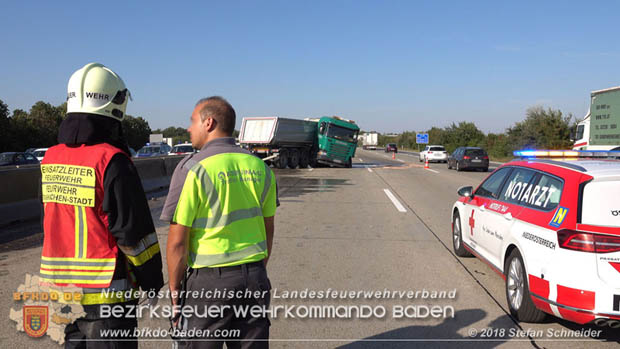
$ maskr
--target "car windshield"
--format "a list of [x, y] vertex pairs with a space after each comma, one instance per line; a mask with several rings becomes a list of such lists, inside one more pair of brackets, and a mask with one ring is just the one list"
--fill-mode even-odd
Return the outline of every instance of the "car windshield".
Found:
[[429, 151], [445, 151], [445, 148], [442, 146], [437, 146], [433, 147], [430, 147]]
[[35, 151], [33, 154], [34, 156], [39, 157], [44, 157], [44, 156], [46, 152], [47, 151], [41, 150], [43, 151]]
[[486, 155], [484, 150], [482, 149], [467, 149], [464, 155], [471, 156], [482, 156]]
[[143, 148], [139, 150], [138, 154], [146, 154], [159, 153], [159, 147], [143, 147]]
[[348, 142], [355, 142], [355, 136], [357, 132], [356, 130], [353, 130], [333, 124], [329, 124], [328, 130], [326, 136]]
[[386, 146], [390, 147], [396, 147], [396, 144], [392, 143], [391, 143]]
[[173, 152], [192, 152], [193, 150], [192, 146], [191, 146], [185, 145], [187, 146], [175, 146], [172, 151]]

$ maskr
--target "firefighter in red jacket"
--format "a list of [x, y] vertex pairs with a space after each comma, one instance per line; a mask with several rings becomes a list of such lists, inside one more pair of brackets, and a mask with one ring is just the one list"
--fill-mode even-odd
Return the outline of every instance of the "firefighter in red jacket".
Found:
[[81, 302], [87, 315], [68, 325], [65, 330], [66, 347], [137, 347], [137, 341], [114, 342], [101, 337], [101, 329], [130, 329], [132, 333], [137, 324], [137, 319], [120, 317], [101, 318], [100, 304], [121, 305], [124, 310], [137, 303], [134, 290], [157, 291], [163, 286], [162, 262], [159, 245], [149, 208], [137, 171], [130, 158], [130, 153], [122, 132], [121, 124], [130, 94], [121, 78], [110, 69], [98, 63], [90, 63], [75, 72], [68, 81], [67, 114], [59, 129], [58, 144], [48, 150], [41, 164], [42, 180], [42, 199], [44, 206], [44, 237], [40, 273], [42, 282], [51, 285], [82, 288]]

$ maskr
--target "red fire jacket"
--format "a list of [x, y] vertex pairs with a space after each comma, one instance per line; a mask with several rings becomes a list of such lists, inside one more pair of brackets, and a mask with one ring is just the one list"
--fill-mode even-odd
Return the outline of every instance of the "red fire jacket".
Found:
[[46, 153], [41, 165], [42, 177], [42, 197], [44, 205], [44, 240], [40, 273], [42, 280], [60, 286], [74, 286], [88, 288], [109, 287], [114, 273], [118, 250], [115, 239], [108, 229], [107, 215], [102, 211], [103, 193], [103, 179], [106, 167], [114, 155], [121, 152], [118, 148], [103, 143], [90, 146], [69, 147], [63, 144], [52, 147]]

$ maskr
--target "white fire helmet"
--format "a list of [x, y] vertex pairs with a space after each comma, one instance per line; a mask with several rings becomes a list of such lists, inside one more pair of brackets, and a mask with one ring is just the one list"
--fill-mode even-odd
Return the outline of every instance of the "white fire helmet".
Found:
[[131, 96], [122, 79], [110, 69], [99, 63], [90, 63], [73, 73], [68, 83], [67, 106], [67, 113], [88, 113], [106, 116], [121, 121], [124, 116], [128, 100]]

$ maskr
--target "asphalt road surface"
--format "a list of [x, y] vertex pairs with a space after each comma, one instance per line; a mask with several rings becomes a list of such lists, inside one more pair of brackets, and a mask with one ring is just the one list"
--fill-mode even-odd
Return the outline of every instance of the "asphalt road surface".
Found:
[[[371, 151], [358, 150], [352, 169], [324, 168], [275, 171], [279, 187], [281, 205], [277, 213], [274, 246], [268, 269], [272, 287], [272, 308], [280, 307], [281, 311], [271, 320], [271, 347], [311, 347], [376, 348], [390, 347], [553, 348], [595, 348], [616, 347], [620, 339], [618, 333], [611, 329], [576, 325], [551, 316], [542, 324], [518, 323], [508, 315], [503, 280], [482, 262], [474, 258], [457, 258], [451, 253], [450, 210], [457, 197], [456, 190], [462, 185], [478, 185], [487, 173], [449, 171], [445, 164], [431, 164], [430, 170], [423, 169], [416, 153], [398, 153], [395, 159], [381, 150]], [[47, 337], [35, 340], [15, 330], [15, 323], [9, 319], [9, 308], [20, 309], [21, 305], [12, 301], [12, 296], [26, 273], [37, 274], [39, 265], [41, 234], [36, 234], [0, 246], [1, 306], [0, 346], [7, 348], [39, 347], [59, 347]], [[139, 319], [139, 328], [169, 328], [167, 319]], [[169, 348], [170, 341], [151, 337], [140, 342], [140, 347]], [[167, 224], [156, 221], [158, 235], [164, 252], [167, 233]], [[154, 218], [159, 216], [165, 195], [150, 200]], [[589, 329], [599, 335], [595, 338], [570, 337]], [[339, 311], [329, 316], [317, 312], [337, 307]], [[317, 298], [321, 292], [329, 297]], [[309, 296], [315, 290], [315, 298]]]

